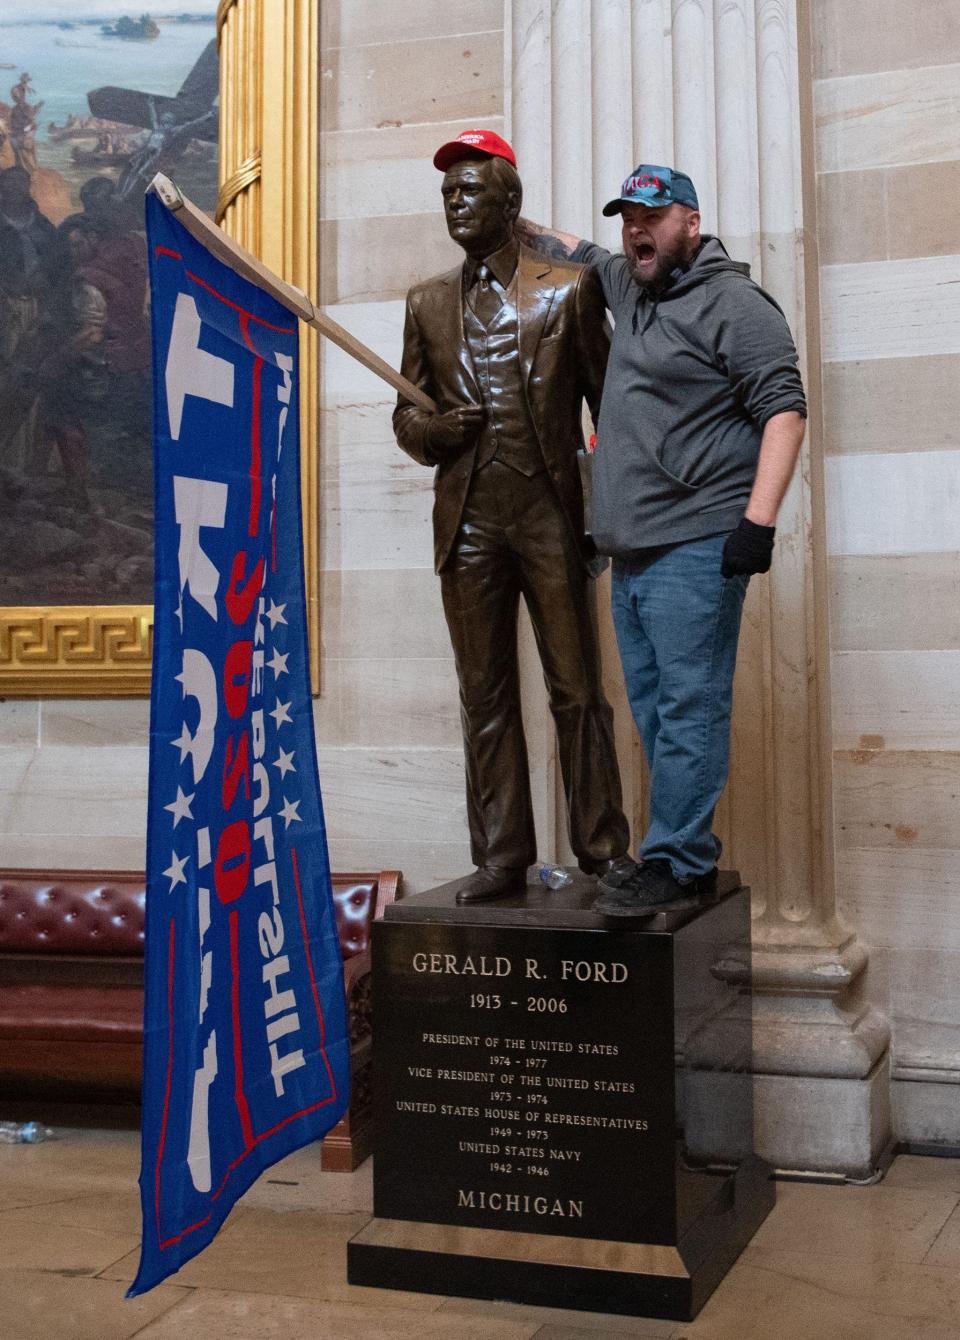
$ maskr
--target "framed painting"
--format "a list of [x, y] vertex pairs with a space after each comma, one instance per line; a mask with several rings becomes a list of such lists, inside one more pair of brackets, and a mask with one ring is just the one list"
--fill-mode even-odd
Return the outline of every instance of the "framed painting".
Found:
[[[119, 0], [96, 0], [87, 17], [67, 0], [34, 0], [31, 5], [6, 7], [0, 26], [0, 574], [0, 696], [131, 696], [149, 692], [152, 616], [152, 508], [149, 334], [142, 196], [156, 170], [169, 174], [189, 197], [277, 271], [309, 292], [316, 292], [316, 0], [202, 0], [190, 11], [181, 0], [158, 0], [141, 16]], [[316, 476], [316, 348], [310, 332], [304, 338], [302, 412], [308, 589], [312, 662], [317, 665]]]

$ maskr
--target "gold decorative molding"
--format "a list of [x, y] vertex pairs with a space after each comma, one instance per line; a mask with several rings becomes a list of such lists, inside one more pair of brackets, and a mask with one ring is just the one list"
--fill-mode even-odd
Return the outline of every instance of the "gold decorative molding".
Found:
[[149, 692], [152, 645], [153, 609], [147, 605], [91, 607], [8, 607], [0, 612], [0, 693], [11, 696], [52, 697], [89, 696], [142, 696]]
[[258, 180], [261, 174], [261, 154], [257, 152], [237, 169], [230, 178], [222, 183], [219, 189], [214, 221], [220, 225], [229, 207], [240, 194]]

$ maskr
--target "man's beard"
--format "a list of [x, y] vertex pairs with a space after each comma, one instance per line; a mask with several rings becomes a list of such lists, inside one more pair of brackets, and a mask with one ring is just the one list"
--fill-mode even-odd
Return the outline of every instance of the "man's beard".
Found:
[[687, 248], [682, 244], [668, 251], [661, 252], [654, 248], [656, 255], [656, 263], [652, 270], [640, 270], [635, 256], [632, 251], [625, 255], [629, 272], [635, 283], [646, 293], [655, 293], [665, 291], [670, 276], [676, 268], [686, 265], [688, 258]]

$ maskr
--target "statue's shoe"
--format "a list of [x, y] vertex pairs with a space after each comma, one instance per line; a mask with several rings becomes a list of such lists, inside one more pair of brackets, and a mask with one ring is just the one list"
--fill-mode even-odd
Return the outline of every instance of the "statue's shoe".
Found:
[[522, 892], [526, 887], [526, 868], [501, 867], [490, 865], [485, 865], [480, 867], [462, 883], [456, 894], [456, 903], [461, 904], [479, 903]]

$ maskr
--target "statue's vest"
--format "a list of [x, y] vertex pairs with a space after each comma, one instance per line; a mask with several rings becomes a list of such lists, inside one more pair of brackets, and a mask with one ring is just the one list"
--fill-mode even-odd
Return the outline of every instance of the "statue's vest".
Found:
[[476, 462], [477, 470], [494, 458], [527, 476], [534, 476], [546, 468], [530, 415], [522, 380], [518, 341], [519, 326], [516, 299], [516, 276], [504, 300], [487, 327], [476, 314], [468, 301], [464, 301], [464, 330], [487, 414], [478, 444]]

